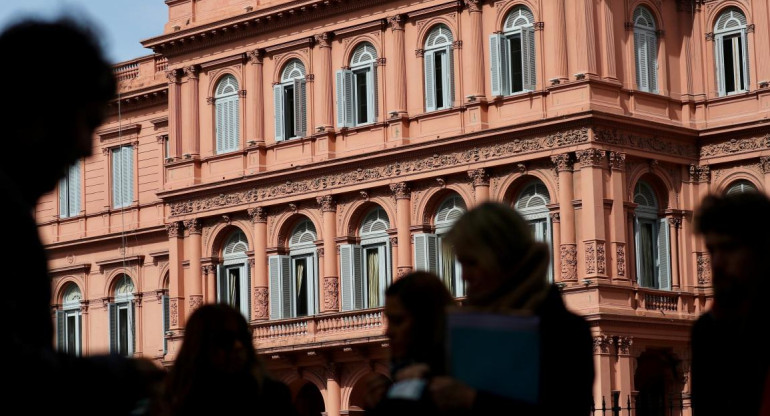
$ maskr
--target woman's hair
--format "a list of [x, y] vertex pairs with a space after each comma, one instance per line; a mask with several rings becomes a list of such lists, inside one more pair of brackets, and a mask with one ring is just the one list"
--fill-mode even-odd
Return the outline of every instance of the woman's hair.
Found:
[[393, 282], [386, 290], [385, 297], [393, 297], [398, 299], [412, 321], [410, 351], [411, 358], [417, 361], [427, 363], [434, 372], [442, 372], [445, 365], [444, 356], [445, 324], [447, 308], [454, 303], [454, 299], [447, 288], [437, 275], [424, 271], [413, 271]]

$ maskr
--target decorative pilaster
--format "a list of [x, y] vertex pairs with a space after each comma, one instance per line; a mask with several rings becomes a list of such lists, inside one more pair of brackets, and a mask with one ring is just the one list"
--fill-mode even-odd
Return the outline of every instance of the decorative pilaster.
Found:
[[558, 189], [559, 195], [560, 237], [559, 257], [558, 262], [561, 271], [560, 275], [554, 277], [556, 281], [572, 282], [577, 281], [577, 253], [574, 208], [572, 202], [574, 198], [573, 169], [573, 156], [569, 153], [562, 154], [551, 156], [559, 181], [559, 185]]
[[254, 297], [254, 303], [252, 319], [257, 320], [265, 320], [269, 319], [268, 267], [267, 254], [267, 209], [263, 207], [256, 207], [247, 209], [247, 213], [250, 217], [254, 228], [254, 265], [251, 278]]
[[606, 151], [590, 148], [575, 152], [581, 166], [582, 215], [581, 215], [585, 268], [585, 277], [606, 277], [605, 229], [605, 221], [603, 187], [603, 164], [606, 159]]
[[407, 183], [400, 182], [395, 184], [391, 184], [390, 188], [393, 193], [396, 200], [397, 220], [397, 238], [404, 244], [398, 244], [397, 250], [398, 256], [397, 262], [398, 266], [398, 272], [397, 276], [401, 277], [412, 270], [411, 245], [407, 242], [411, 241], [411, 233], [410, 229], [411, 225], [410, 209], [411, 201], [411, 190]]
[[[611, 174], [609, 190], [613, 201], [610, 216], [609, 226], [610, 252], [611, 260], [608, 264], [610, 265], [608, 273], [612, 279], [623, 281], [627, 281], [628, 277], [626, 273], [626, 259], [625, 250], [627, 241], [626, 228], [626, 216], [624, 203], [626, 164], [626, 154], [612, 151], [610, 151], [608, 160]], [[615, 263], [614, 269], [610, 264]]]
[[483, 202], [488, 201], [490, 197], [489, 194], [490, 181], [489, 174], [485, 168], [480, 168], [468, 171], [468, 177], [471, 179], [475, 196], [475, 204], [478, 205]]
[[182, 124], [181, 109], [181, 91], [179, 77], [179, 69], [173, 69], [166, 72], [166, 76], [168, 81], [168, 102], [169, 106], [168, 127], [170, 146], [170, 157], [179, 158], [182, 154], [182, 133], [181, 128]]
[[186, 308], [184, 304], [185, 294], [185, 284], [182, 266], [182, 261], [184, 254], [184, 244], [182, 223], [178, 221], [166, 224], [167, 233], [169, 238], [169, 280], [170, 330], [174, 331], [178, 331], [185, 327], [185, 314]]
[[770, 156], [764, 156], [759, 158], [760, 162], [760, 167], [764, 175], [764, 180], [766, 192], [770, 193]]
[[200, 67], [196, 65], [184, 67], [183, 72], [187, 79], [186, 87], [183, 91], [182, 103], [185, 107], [182, 112], [183, 116], [182, 120], [183, 124], [182, 132], [183, 138], [183, 155], [200, 155], [199, 146], [200, 141], [199, 132], [199, 121], [200, 117], [199, 110], [199, 76]]
[[669, 249], [671, 261], [671, 287], [673, 291], [678, 291], [680, 287], [680, 281], [679, 260], [680, 248], [679, 244], [680, 236], [680, 232], [682, 224], [682, 219], [681, 215], [668, 217], [670, 241], [670, 247]]
[[[404, 14], [398, 14], [387, 18], [387, 20], [392, 32], [393, 40], [392, 48], [393, 54], [393, 69], [394, 79], [399, 80], [407, 80], [405, 57], [404, 26], [408, 17]], [[406, 82], [395, 82], [393, 85], [393, 101], [395, 108], [390, 112], [395, 112], [397, 116], [406, 116]]]
[[186, 252], [189, 253], [189, 276], [185, 276], [185, 280], [189, 283], [189, 289], [187, 296], [190, 308], [188, 314], [193, 312], [198, 307], [202, 304], [203, 288], [201, 272], [202, 240], [202, 225], [200, 219], [191, 219], [184, 222], [185, 227], [188, 231], [188, 235], [186, 239]]
[[336, 243], [336, 202], [332, 195], [316, 197], [322, 213], [323, 225], [323, 267], [324, 265], [322, 301], [323, 308], [322, 312], [335, 312], [339, 311], [339, 276], [337, 268]]
[[319, 122], [317, 127], [324, 127], [324, 130], [333, 128], [334, 124], [333, 117], [333, 105], [334, 101], [333, 92], [333, 75], [331, 59], [331, 47], [332, 33], [325, 32], [314, 36], [316, 44], [319, 48], [319, 62], [316, 72], [320, 88], [319, 104], [316, 108], [319, 113]]
[[340, 416], [341, 391], [339, 381], [339, 371], [335, 362], [328, 362], [325, 369], [327, 394], [326, 395], [326, 416]]
[[620, 397], [627, 397], [632, 394], [632, 382], [634, 374], [634, 358], [631, 352], [631, 347], [633, 344], [633, 338], [629, 336], [615, 336], [615, 342], [617, 357], [617, 365], [618, 369], [616, 374], [620, 376], [616, 381], [616, 384], [614, 389], [620, 392]]
[[485, 74], [484, 65], [485, 60], [483, 54], [482, 6], [482, 0], [463, 0], [468, 10], [470, 22], [468, 56], [470, 57], [470, 61], [476, 64], [466, 66], [466, 69], [470, 71], [470, 81], [469, 90], [471, 96], [478, 97], [485, 97], [484, 78]]
[[249, 123], [246, 137], [248, 137], [255, 142], [264, 144], [265, 137], [264, 134], [264, 111], [263, 62], [265, 53], [261, 48], [248, 53], [248, 58], [252, 65], [253, 69], [253, 75], [252, 79], [253, 85], [253, 92], [248, 95], [249, 108], [254, 110], [249, 112], [250, 117], [248, 117]]

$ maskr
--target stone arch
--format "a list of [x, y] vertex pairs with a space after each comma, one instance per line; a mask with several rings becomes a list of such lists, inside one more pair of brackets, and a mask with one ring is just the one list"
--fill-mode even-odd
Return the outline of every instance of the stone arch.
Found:
[[675, 393], [682, 391], [683, 378], [680, 367], [681, 361], [670, 348], [662, 348], [648, 347], [636, 357], [636, 364], [633, 379], [634, 388], [637, 392], [636, 401], [633, 405], [637, 410], [637, 414], [663, 414], [671, 405]]
[[502, 197], [500, 199], [505, 203], [511, 206], [515, 204], [517, 196], [534, 180], [541, 182], [546, 188], [549, 195], [550, 204], [558, 202], [557, 198], [558, 194], [555, 183], [550, 182], [552, 178], [539, 171], [533, 171], [515, 175], [511, 175], [505, 183], [501, 184], [500, 188]]
[[132, 275], [131, 271], [123, 268], [117, 268], [113, 270], [105, 277], [104, 296], [110, 298], [114, 297], [114, 291], [116, 287], [120, 282], [120, 279], [123, 275], [128, 276], [134, 286], [134, 290], [133, 294], [138, 294], [138, 286], [137, 277]]
[[276, 221], [277, 225], [274, 232], [268, 235], [268, 247], [276, 247], [279, 251], [284, 250], [288, 250], [289, 240], [294, 229], [302, 220], [306, 219], [311, 222], [316, 232], [316, 237], [319, 241], [323, 238], [322, 231], [323, 233], [321, 219], [318, 214], [319, 210], [302, 209], [295, 212], [284, 212]]
[[739, 181], [747, 181], [753, 185], [758, 191], [764, 191], [763, 180], [751, 172], [743, 171], [733, 172], [727, 175], [716, 183], [715, 186], [716, 191], [721, 194], [726, 192], [733, 184]]
[[[648, 0], [638, 0], [630, 4], [626, 12], [626, 22], [631, 22], [633, 25], [634, 19], [633, 17], [636, 10], [639, 6], [643, 6], [647, 8], [652, 15], [655, 20], [655, 26], [656, 30], [666, 30], [664, 25], [665, 21], [662, 13], [659, 6], [655, 4], [655, 2]], [[659, 42], [663, 40], [663, 37], [658, 37]]]
[[384, 49], [381, 40], [377, 37], [371, 35], [373, 34], [361, 34], [363, 35], [356, 36], [346, 45], [343, 52], [342, 65], [344, 67], [350, 66], [350, 62], [353, 52], [363, 43], [370, 43], [375, 49], [378, 58], [384, 56]]
[[391, 229], [396, 227], [396, 218], [395, 207], [392, 203], [388, 203], [384, 197], [376, 197], [366, 201], [360, 201], [356, 203], [348, 210], [343, 222], [343, 232], [341, 236], [358, 237], [360, 225], [366, 215], [373, 209], [378, 206], [384, 210], [388, 217], [389, 224]]
[[246, 227], [241, 221], [235, 221], [230, 223], [218, 223], [211, 231], [212, 238], [210, 238], [207, 246], [204, 251], [211, 257], [216, 258], [221, 260], [222, 256], [222, 249], [232, 234], [238, 230], [244, 233], [248, 242], [249, 248], [253, 248], [253, 238], [250, 227]]
[[209, 79], [209, 84], [207, 87], [209, 97], [215, 97], [217, 88], [219, 84], [225, 77], [230, 76], [234, 77], [237, 83], [239, 91], [243, 89], [244, 84], [241, 78], [241, 74], [233, 68], [229, 67], [210, 74]]
[[272, 77], [272, 84], [281, 83], [283, 70], [288, 63], [294, 59], [299, 60], [303, 66], [305, 70], [305, 76], [311, 72], [308, 64], [308, 60], [306, 56], [298, 51], [292, 51], [281, 56], [275, 61], [275, 65]]
[[74, 276], [65, 276], [57, 281], [52, 291], [53, 294], [52, 299], [53, 303], [61, 305], [62, 303], [62, 297], [69, 285], [73, 284], [77, 286], [81, 293], [83, 299], [87, 299], [84, 290], [85, 284], [78, 277]]
[[468, 193], [468, 189], [456, 184], [448, 185], [444, 188], [432, 188], [426, 191], [420, 200], [419, 204], [416, 208], [417, 216], [416, 221], [426, 226], [434, 227], [436, 225], [433, 222], [437, 211], [441, 203], [450, 195], [455, 194], [461, 198], [467, 207], [472, 207], [475, 203], [473, 195]]
[[630, 173], [629, 186], [627, 190], [627, 201], [633, 201], [636, 186], [639, 181], [643, 181], [652, 187], [658, 202], [659, 209], [663, 211], [668, 208], [676, 208], [675, 203], [677, 195], [674, 189], [672, 178], [664, 171], [658, 167], [652, 167], [638, 166]]
[[428, 34], [438, 25], [441, 24], [445, 25], [450, 31], [454, 42], [460, 40], [458, 36], [458, 29], [456, 20], [452, 20], [446, 16], [437, 16], [426, 21], [418, 31], [416, 39], [417, 43], [415, 46], [415, 50], [420, 50], [424, 49]]
[[517, 6], [523, 6], [528, 8], [532, 13], [536, 22], [542, 20], [540, 16], [540, 11], [536, 4], [529, 0], [510, 0], [500, 4], [496, 4], [497, 13], [495, 17], [495, 31], [499, 31], [502, 30], [506, 19], [509, 13]]

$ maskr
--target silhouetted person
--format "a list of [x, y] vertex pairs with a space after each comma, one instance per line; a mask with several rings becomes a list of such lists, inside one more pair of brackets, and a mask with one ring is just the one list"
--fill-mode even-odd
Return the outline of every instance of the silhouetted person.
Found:
[[185, 327], [183, 343], [168, 376], [164, 393], [163, 414], [167, 416], [212, 415], [237, 415], [296, 416], [296, 410], [292, 403], [291, 393], [287, 385], [270, 377], [256, 352], [247, 321], [238, 310], [227, 304], [204, 304], [191, 314]]
[[[770, 362], [760, 343], [756, 354], [744, 350], [746, 345], [767, 329], [770, 321], [770, 311], [765, 300], [767, 284], [770, 280], [770, 199], [758, 191], [726, 195], [710, 195], [705, 197], [695, 216], [696, 231], [702, 235], [710, 257], [713, 292], [713, 303], [710, 309], [699, 317], [692, 329], [692, 403], [694, 416], [723, 415], [758, 415], [762, 393]], [[746, 347], [752, 350], [756, 347], [752, 345]]]
[[[386, 290], [384, 312], [388, 322], [386, 334], [389, 340], [391, 367], [391, 380], [395, 382], [394, 386], [383, 384], [379, 378], [370, 387], [371, 401], [367, 413], [375, 415], [416, 415], [427, 416], [437, 411], [426, 395], [425, 382], [429, 377], [446, 374], [445, 324], [447, 308], [454, 304], [452, 296], [440, 278], [434, 274], [423, 271], [414, 271], [393, 282]], [[417, 364], [420, 372], [410, 375], [408, 369]], [[418, 378], [414, 384], [398, 384], [405, 380]]]
[[[567, 309], [556, 286], [548, 283], [549, 249], [547, 245], [534, 240], [528, 223], [509, 206], [495, 202], [485, 202], [463, 214], [454, 225], [446, 237], [462, 267], [462, 277], [466, 284], [466, 301], [460, 309], [485, 313], [535, 316], [539, 318], [538, 335], [539, 378], [537, 398], [534, 402], [516, 399], [487, 391], [475, 389], [454, 378], [446, 376], [433, 377], [429, 386], [432, 398], [440, 410], [454, 414], [486, 415], [504, 413], [518, 416], [537, 415], [590, 415], [594, 372], [592, 341], [589, 326], [585, 319]], [[485, 350], [479, 350], [477, 354], [485, 354]]]
[[0, 215], [5, 221], [4, 232], [7, 261], [3, 271], [5, 295], [0, 298], [0, 314], [7, 318], [0, 336], [0, 350], [4, 360], [0, 398], [5, 408], [20, 409], [29, 414], [57, 414], [76, 406], [78, 414], [129, 414], [144, 399], [148, 398], [163, 372], [148, 359], [130, 359], [112, 355], [77, 357], [57, 352], [53, 349], [53, 325], [51, 311], [51, 286], [45, 249], [41, 242], [33, 213], [39, 198], [53, 189], [71, 164], [92, 154], [92, 135], [103, 120], [107, 103], [116, 95], [116, 80], [89, 23], [63, 19], [48, 21], [30, 19], [16, 22], [4, 29], [0, 36], [0, 54], [3, 58], [0, 73], [7, 102], [0, 116], [2, 128], [4, 157], [0, 167], [0, 192], [3, 196]]

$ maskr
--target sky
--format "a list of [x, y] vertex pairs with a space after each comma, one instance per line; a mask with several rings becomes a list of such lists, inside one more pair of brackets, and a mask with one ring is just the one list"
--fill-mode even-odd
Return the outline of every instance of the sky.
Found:
[[142, 47], [140, 41], [162, 34], [164, 25], [168, 17], [168, 7], [163, 0], [0, 0], [0, 28], [4, 28], [11, 22], [19, 18], [32, 15], [48, 19], [66, 13], [85, 17], [96, 24], [98, 32], [103, 35], [102, 42], [108, 57], [114, 64], [151, 54], [153, 50]]

